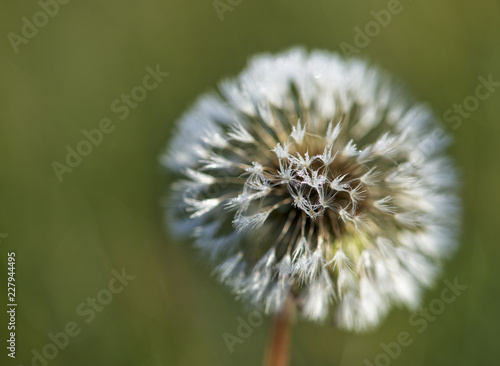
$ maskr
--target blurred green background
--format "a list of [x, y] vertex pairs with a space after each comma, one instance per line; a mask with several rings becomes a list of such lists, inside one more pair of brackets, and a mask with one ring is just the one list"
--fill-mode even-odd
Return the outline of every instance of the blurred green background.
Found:
[[[33, 354], [52, 342], [47, 334], [62, 332], [69, 322], [75, 322], [80, 330], [46, 365], [260, 365], [268, 331], [268, 319], [230, 353], [222, 337], [225, 332], [236, 335], [239, 317], [248, 317], [242, 305], [209, 275], [210, 269], [186, 243], [177, 243], [165, 233], [160, 199], [168, 190], [169, 178], [158, 165], [158, 157], [172, 133], [176, 119], [200, 93], [214, 88], [219, 79], [239, 73], [250, 55], [260, 52], [277, 52], [294, 45], [338, 51], [342, 42], [354, 45], [355, 27], [362, 29], [375, 17], [369, 12], [387, 9], [388, 1], [249, 1], [221, 0], [228, 8], [220, 18], [211, 0], [201, 1], [70, 1], [57, 9], [35, 36], [13, 46], [8, 33], [22, 34], [23, 18], [43, 24], [40, 5], [34, 1], [3, 1], [1, 5], [0, 82], [0, 233], [9, 235], [0, 242], [1, 304], [6, 304], [7, 251], [17, 253], [17, 358], [11, 361], [4, 346], [0, 354], [0, 365], [32, 365]], [[461, 171], [464, 212], [460, 249], [446, 265], [442, 279], [457, 280], [469, 287], [420, 333], [409, 322], [409, 311], [395, 310], [375, 333], [356, 335], [299, 320], [293, 334], [292, 365], [365, 365], [383, 351], [379, 343], [392, 343], [403, 330], [409, 332], [413, 340], [390, 365], [494, 365], [500, 358], [498, 336], [500, 299], [498, 274], [500, 149], [499, 137], [500, 89], [479, 104], [459, 126], [445, 124], [456, 139], [451, 151]], [[427, 102], [439, 116], [474, 93], [480, 76], [500, 81], [500, 1], [410, 0], [399, 3], [402, 8], [358, 53], [402, 79], [417, 98]], [[111, 119], [115, 127], [78, 167], [58, 180], [51, 164], [55, 161], [64, 163], [67, 145], [75, 148], [84, 137], [81, 130], [95, 129], [103, 118]], [[110, 108], [111, 102], [141, 83], [148, 66], [158, 66], [170, 75], [122, 120]], [[88, 322], [76, 309], [107, 287], [115, 271], [123, 270], [135, 278]], [[424, 306], [439, 297], [444, 285], [442, 281], [425, 295]], [[2, 310], [0, 325], [2, 344], [7, 337], [7, 314]]]

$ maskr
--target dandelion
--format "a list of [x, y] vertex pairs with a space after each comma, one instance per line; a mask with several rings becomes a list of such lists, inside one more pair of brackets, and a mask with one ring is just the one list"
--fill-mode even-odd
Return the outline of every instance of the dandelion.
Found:
[[340, 328], [357, 331], [366, 331], [377, 326], [393, 306], [418, 307], [422, 290], [431, 286], [439, 270], [439, 262], [453, 250], [458, 207], [453, 163], [444, 156], [445, 142], [432, 140], [433, 129], [438, 127], [436, 120], [426, 106], [409, 102], [401, 89], [384, 74], [358, 60], [345, 60], [334, 54], [294, 49], [276, 56], [262, 55], [254, 58], [242, 74], [221, 84], [220, 92], [202, 96], [190, 111], [182, 117], [176, 135], [161, 161], [171, 170], [184, 178], [174, 185], [175, 213], [169, 216], [169, 222], [177, 231], [194, 236], [196, 244], [214, 263], [214, 273], [247, 303], [260, 306], [270, 313], [282, 314], [290, 304], [304, 317], [314, 321], [324, 321], [330, 314]]

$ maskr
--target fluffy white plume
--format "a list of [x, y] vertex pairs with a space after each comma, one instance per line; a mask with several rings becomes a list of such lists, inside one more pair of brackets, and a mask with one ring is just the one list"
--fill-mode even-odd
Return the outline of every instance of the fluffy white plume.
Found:
[[385, 75], [357, 60], [344, 60], [334, 54], [294, 49], [276, 56], [262, 55], [253, 59], [245, 71], [235, 78], [221, 83], [221, 96], [209, 95], [201, 97], [191, 110], [183, 116], [170, 148], [160, 161], [181, 178], [175, 185], [171, 216], [177, 233], [193, 233], [195, 245], [214, 262], [219, 279], [230, 286], [238, 298], [263, 307], [269, 313], [280, 311], [287, 298], [293, 298], [304, 316], [313, 320], [323, 320], [333, 312], [339, 327], [362, 331], [375, 327], [394, 305], [403, 305], [413, 309], [418, 306], [423, 289], [432, 285], [443, 259], [454, 250], [459, 204], [456, 194], [456, 176], [451, 160], [444, 156], [447, 138], [434, 139], [433, 131], [439, 125], [429, 109], [419, 104], [410, 105]]

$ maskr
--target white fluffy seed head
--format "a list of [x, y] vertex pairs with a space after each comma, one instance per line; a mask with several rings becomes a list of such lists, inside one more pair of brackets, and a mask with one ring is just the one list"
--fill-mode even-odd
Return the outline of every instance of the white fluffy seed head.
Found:
[[305, 317], [321, 321], [333, 313], [340, 327], [361, 331], [375, 327], [394, 304], [416, 308], [422, 289], [431, 285], [437, 273], [441, 259], [453, 250], [458, 210], [453, 165], [443, 154], [442, 138], [431, 149], [427, 148], [437, 124], [432, 114], [422, 105], [410, 105], [380, 72], [357, 60], [347, 61], [326, 52], [307, 53], [299, 48], [275, 56], [265, 55], [254, 58], [241, 75], [222, 84], [220, 96], [203, 96], [182, 119], [177, 134], [161, 161], [173, 171], [183, 177], [175, 186], [172, 224], [193, 235], [197, 246], [215, 263], [217, 276], [232, 288], [237, 296], [270, 312], [279, 312], [287, 298], [293, 298]]

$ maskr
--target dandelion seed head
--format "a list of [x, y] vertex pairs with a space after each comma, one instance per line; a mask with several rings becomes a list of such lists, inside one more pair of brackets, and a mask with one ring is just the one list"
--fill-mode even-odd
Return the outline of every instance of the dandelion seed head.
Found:
[[281, 54], [256, 56], [242, 74], [221, 84], [219, 95], [203, 95], [182, 118], [175, 137], [161, 160], [164, 165], [183, 178], [175, 185], [173, 225], [182, 220], [183, 231], [193, 236], [197, 247], [215, 263], [215, 275], [230, 287], [238, 297], [271, 313], [280, 311], [287, 297], [293, 297], [305, 318], [320, 321], [332, 314], [340, 327], [360, 331], [375, 327], [394, 305], [413, 309], [418, 305], [422, 290], [432, 284], [438, 272], [441, 259], [453, 250], [459, 204], [455, 196], [456, 177], [452, 162], [444, 156], [445, 139], [435, 142], [432, 149], [426, 148], [438, 124], [430, 111], [422, 105], [409, 103], [386, 75], [358, 60], [344, 60], [334, 54], [294, 49]]

